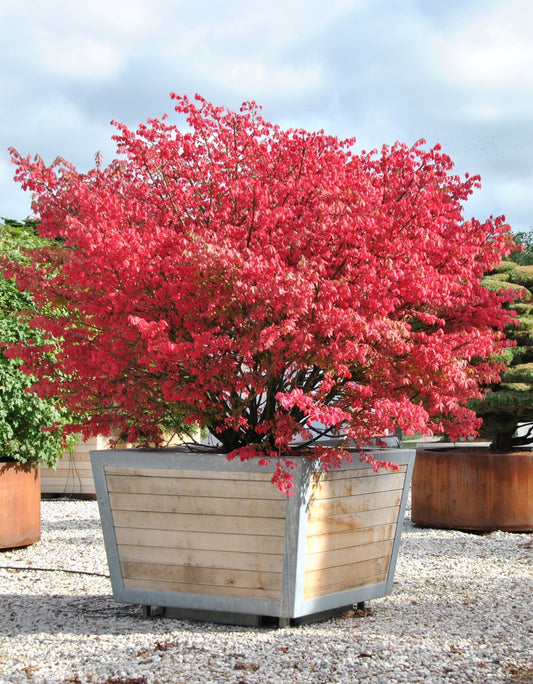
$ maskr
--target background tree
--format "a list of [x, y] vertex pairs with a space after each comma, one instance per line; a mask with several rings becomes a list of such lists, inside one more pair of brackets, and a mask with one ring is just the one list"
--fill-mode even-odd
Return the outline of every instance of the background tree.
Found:
[[527, 231], [520, 231], [513, 233], [514, 240], [519, 245], [521, 245], [521, 249], [515, 251], [509, 255], [508, 260], [520, 265], [533, 265], [533, 230]]

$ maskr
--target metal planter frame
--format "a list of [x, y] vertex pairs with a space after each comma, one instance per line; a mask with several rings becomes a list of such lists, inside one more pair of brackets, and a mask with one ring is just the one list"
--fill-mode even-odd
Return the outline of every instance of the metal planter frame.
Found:
[[[228, 461], [224, 454], [194, 453], [174, 448], [166, 450], [91, 450], [91, 459], [114, 598], [119, 602], [143, 605], [148, 616], [154, 607], [164, 607], [168, 615], [237, 624], [261, 624], [270, 621], [284, 626], [292, 621], [306, 622], [323, 618], [370, 599], [385, 596], [391, 592], [414, 461], [414, 449], [374, 449], [378, 458], [401, 465], [401, 476], [390, 480], [391, 470], [375, 472], [355, 454], [353, 461], [329, 473], [319, 473], [315, 461], [297, 456], [294, 477], [296, 495], [285, 498], [269, 483], [273, 470], [253, 462]], [[252, 549], [252, 542], [273, 541], [264, 537], [250, 538], [249, 525], [261, 526], [253, 534], [268, 534], [279, 527], [277, 555]], [[360, 543], [345, 549], [329, 550], [328, 540], [349, 540], [358, 533], [370, 537], [376, 551], [365, 551]], [[220, 551], [226, 520], [236, 527], [230, 536], [233, 543], [242, 545], [238, 554]], [[218, 539], [212, 560], [197, 560], [209, 554], [209, 549], [192, 549], [196, 539]], [[194, 585], [194, 577], [212, 574], [222, 582], [220, 596], [212, 586]], [[333, 571], [340, 577], [328, 587], [328, 560], [339, 557], [341, 566]], [[358, 568], [380, 567], [376, 578], [357, 579]], [[356, 529], [362, 518], [379, 521], [376, 529], [368, 525], [362, 532]], [[265, 597], [265, 577], [273, 577], [277, 588]], [[216, 530], [211, 535], [193, 530], [197, 521]], [[133, 544], [138, 536], [144, 538], [146, 560]], [[246, 578], [250, 586], [239, 595], [237, 576]], [[395, 484], [394, 495], [384, 490], [386, 477]], [[371, 559], [385, 546], [389, 547], [387, 558]], [[234, 556], [236, 564], [243, 557], [248, 565], [244, 570], [232, 566]], [[359, 489], [368, 482], [375, 491], [367, 496]], [[158, 517], [160, 530], [151, 530], [149, 519]], [[324, 588], [309, 589], [309, 581], [327, 584]], [[391, 538], [379, 541], [377, 528]], [[168, 519], [161, 507], [170, 504]], [[380, 510], [388, 516], [385, 522], [380, 520]], [[235, 482], [239, 489], [235, 494], [230, 490]], [[359, 562], [360, 553], [371, 557]], [[177, 558], [178, 570], [170, 566]], [[185, 538], [186, 542], [163, 541]], [[309, 567], [318, 562], [318, 570]]]

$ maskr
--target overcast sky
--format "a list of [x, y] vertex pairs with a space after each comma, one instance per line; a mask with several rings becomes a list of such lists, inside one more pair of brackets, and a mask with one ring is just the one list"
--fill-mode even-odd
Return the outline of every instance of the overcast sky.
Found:
[[358, 149], [380, 148], [397, 140], [411, 144], [424, 137], [430, 147], [439, 142], [455, 162], [457, 173], [481, 174], [483, 186], [468, 203], [464, 214], [481, 219], [504, 214], [514, 231], [533, 229], [533, 0], [45, 0], [0, 0], [0, 216], [21, 219], [30, 215], [30, 196], [15, 185], [7, 147], [14, 146], [21, 154], [40, 154], [48, 163], [60, 155], [84, 172], [93, 166], [95, 152], [102, 152], [105, 164], [114, 158], [112, 118], [136, 128], [138, 123], [173, 111], [168, 93], [199, 94], [218, 105], [234, 108], [251, 99], [262, 105], [264, 118], [281, 125], [320, 129], [343, 138], [356, 136]]

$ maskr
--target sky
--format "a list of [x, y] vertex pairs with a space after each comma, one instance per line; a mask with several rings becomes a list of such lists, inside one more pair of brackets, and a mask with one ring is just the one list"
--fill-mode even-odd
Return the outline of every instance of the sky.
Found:
[[173, 113], [169, 92], [193, 96], [196, 92], [215, 104], [237, 109], [243, 101], [255, 100], [263, 108], [262, 117], [281, 126], [320, 130], [340, 138], [357, 137], [355, 151], [377, 149], [398, 141], [411, 145], [423, 137], [429, 148], [440, 142], [460, 174], [480, 174], [482, 186], [465, 205], [465, 219], [504, 215], [514, 232], [533, 229], [533, 4], [532, 0], [205, 0], [0, 0], [0, 216], [19, 220], [31, 215], [31, 196], [15, 185], [8, 147], [14, 147], [20, 154], [39, 155], [49, 164], [59, 155], [74, 164], [81, 173], [93, 167], [96, 153], [102, 153], [104, 165], [115, 157], [111, 119], [135, 128], [147, 119]]

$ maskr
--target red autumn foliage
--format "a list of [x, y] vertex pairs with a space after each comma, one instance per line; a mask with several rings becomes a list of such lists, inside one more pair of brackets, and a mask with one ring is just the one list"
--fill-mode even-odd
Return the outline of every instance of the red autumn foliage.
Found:
[[[28, 265], [10, 267], [19, 286], [32, 292], [40, 305], [53, 304], [32, 322], [50, 335], [50, 348], [16, 345], [9, 353], [22, 357], [40, 395], [57, 395], [82, 421], [85, 434], [101, 432], [114, 425], [134, 437], [161, 439], [161, 424], [184, 412], [188, 422], [207, 426], [230, 455], [286, 458], [295, 436], [308, 442], [317, 436], [313, 429], [329, 435], [341, 428], [349, 438], [363, 440], [398, 425], [404, 432], [448, 433], [452, 438], [474, 433], [479, 422], [464, 404], [480, 394], [480, 386], [498, 378], [499, 367], [489, 358], [506, 343], [501, 332], [510, 315], [501, 308], [510, 295], [492, 293], [480, 285], [481, 277], [512, 249], [510, 230], [501, 217], [483, 222], [463, 219], [463, 203], [480, 183], [477, 176], [460, 180], [440, 146], [425, 151], [423, 140], [411, 147], [398, 143], [379, 152], [353, 154], [353, 141], [300, 130], [284, 130], [263, 120], [255, 103], [244, 104], [239, 113], [217, 108], [197, 96], [196, 103], [173, 94], [176, 112], [189, 123], [181, 129], [165, 120], [150, 120], [133, 132], [116, 123], [118, 160], [82, 174], [61, 158], [50, 166], [12, 152], [18, 182], [34, 194], [33, 209], [40, 222], [40, 235], [58, 240], [58, 246], [37, 251]], [[333, 465], [339, 450], [322, 447], [318, 453], [326, 465]], [[290, 488], [290, 474], [281, 466], [275, 476], [280, 489]]]

